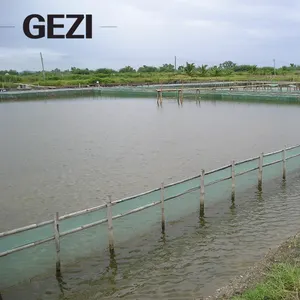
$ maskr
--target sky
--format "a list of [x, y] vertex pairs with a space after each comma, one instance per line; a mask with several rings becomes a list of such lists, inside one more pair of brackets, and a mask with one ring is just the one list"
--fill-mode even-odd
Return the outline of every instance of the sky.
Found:
[[[11, 28], [0, 27], [0, 69], [41, 70], [40, 51], [43, 54], [45, 69], [50, 70], [57, 68], [68, 69], [72, 67], [96, 69], [101, 68], [110, 68], [117, 69], [129, 65], [135, 68], [144, 65], [161, 65], [165, 63], [174, 64], [175, 55], [177, 59], [177, 66], [193, 61], [197, 65], [206, 64], [210, 66], [219, 64], [227, 60], [240, 64], [254, 64], [260, 66], [273, 66], [273, 58], [277, 67], [293, 63], [300, 64], [300, 0], [153, 0], [50, 0], [1, 0], [0, 26], [15, 26]], [[32, 40], [24, 35], [23, 28], [23, 21], [29, 14], [39, 14], [46, 18], [47, 14], [92, 14], [93, 22], [93, 39], [49, 39], [45, 38]], [[65, 23], [66, 29], [56, 29], [55, 33], [66, 33], [70, 25], [70, 20], [56, 19], [56, 23]], [[82, 23], [77, 33], [84, 33], [85, 27]], [[100, 26], [118, 26], [115, 28], [104, 28]], [[31, 26], [36, 25], [38, 21], [32, 21]]]

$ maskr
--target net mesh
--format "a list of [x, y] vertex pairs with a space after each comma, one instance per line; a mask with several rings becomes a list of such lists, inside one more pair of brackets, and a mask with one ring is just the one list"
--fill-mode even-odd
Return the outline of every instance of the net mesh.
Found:
[[[6, 286], [22, 279], [35, 276], [45, 269], [53, 270], [55, 266], [55, 244], [53, 240], [44, 244], [4, 256], [0, 257], [1, 271], [4, 275], [1, 284]], [[200, 204], [200, 175], [196, 177], [173, 184], [165, 186], [164, 191], [166, 221], [170, 224], [199, 210]], [[61, 260], [65, 264], [79, 257], [86, 257], [92, 253], [104, 251], [108, 248], [108, 237], [107, 222], [94, 227], [62, 237], [61, 242]], [[159, 230], [161, 217], [161, 206], [157, 205], [135, 213], [113, 220], [114, 237], [117, 247], [126, 241], [153, 230]], [[231, 195], [231, 165], [221, 170], [205, 175], [205, 206], [218, 205], [219, 201], [227, 201]], [[23, 245], [47, 238], [53, 237], [53, 223], [41, 227], [0, 238], [0, 252], [4, 252]], [[161, 191], [159, 188], [153, 191], [127, 199], [112, 206], [113, 216], [124, 214], [132, 210], [155, 202], [159, 202], [161, 198]], [[235, 175], [251, 170], [251, 172], [236, 177], [236, 192], [244, 191], [258, 184], [257, 176], [259, 159], [255, 157], [253, 160], [235, 165]], [[60, 221], [60, 233], [107, 218], [106, 208], [65, 219]], [[280, 160], [279, 163], [263, 168], [263, 182], [282, 176], [283, 165], [282, 160], [284, 153], [280, 152], [264, 157], [263, 161], [264, 165]], [[300, 146], [286, 151], [286, 159], [287, 175], [300, 167], [300, 156], [292, 157], [300, 153]], [[212, 185], [213, 182], [229, 179]]]
[[[170, 97], [173, 98], [178, 98], [178, 89], [184, 89], [184, 98], [190, 99], [194, 99], [196, 95], [196, 91], [195, 88], [203, 88], [200, 91], [200, 97], [204, 99], [245, 100], [267, 102], [273, 102], [285, 104], [290, 102], [295, 103], [300, 102], [300, 90], [274, 87], [263, 89], [256, 89], [247, 83], [240, 88], [234, 83], [215, 82], [213, 83], [176, 84], [160, 85], [121, 86], [88, 88], [72, 88], [45, 90], [15, 91], [17, 92], [4, 92], [0, 93], [0, 100], [19, 99], [36, 99], [56, 97], [70, 97], [87, 95], [88, 96], [102, 96], [115, 97], [119, 96], [126, 97], [157, 97], [157, 89], [163, 89], [163, 97], [166, 98]], [[229, 90], [229, 85], [235, 89], [233, 90]]]

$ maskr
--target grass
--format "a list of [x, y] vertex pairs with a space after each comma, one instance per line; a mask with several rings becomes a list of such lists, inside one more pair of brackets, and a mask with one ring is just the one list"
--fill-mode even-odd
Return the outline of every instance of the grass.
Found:
[[297, 264], [283, 263], [278, 264], [274, 264], [271, 269], [266, 275], [265, 281], [259, 284], [253, 289], [246, 291], [242, 296], [234, 297], [233, 300], [279, 300], [283, 299], [290, 300], [300, 300], [300, 268]]
[[126, 85], [155, 84], [180, 83], [216, 81], [229, 81], [260, 80], [267, 81], [271, 80], [276, 81], [295, 81], [300, 82], [300, 75], [292, 72], [282, 75], [278, 75], [274, 76], [266, 75], [252, 74], [244, 72], [218, 76], [202, 76], [198, 74], [194, 74], [192, 77], [184, 73], [140, 73], [126, 74], [118, 73], [110, 75], [104, 74], [87, 74], [81, 75], [69, 73], [57, 75], [47, 72], [45, 82], [42, 78], [41, 74], [37, 73], [32, 75], [20, 75], [0, 76], [0, 88], [10, 88], [18, 86], [19, 83], [46, 86], [68, 87], [69, 86], [84, 86], [94, 84], [98, 81], [102, 86], [111, 85]]

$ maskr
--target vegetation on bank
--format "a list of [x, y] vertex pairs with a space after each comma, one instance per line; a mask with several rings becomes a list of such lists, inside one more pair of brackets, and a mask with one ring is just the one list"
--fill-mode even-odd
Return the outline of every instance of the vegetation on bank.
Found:
[[226, 299], [239, 300], [277, 300], [281, 299], [292, 300], [300, 300], [300, 232], [285, 241], [277, 248], [268, 251], [264, 258], [243, 273], [243, 274], [233, 278], [229, 284], [217, 290], [215, 294], [207, 299], [216, 300]]
[[280, 263], [272, 266], [272, 269], [266, 275], [264, 282], [260, 283], [254, 289], [246, 291], [242, 296], [232, 298], [235, 300], [272, 300], [291, 299], [300, 300], [300, 266], [296, 264], [284, 263]]
[[64, 87], [94, 85], [98, 82], [101, 86], [120, 85], [161, 84], [170, 83], [180, 83], [206, 81], [228, 81], [251, 80], [265, 80], [288, 81], [300, 81], [300, 65], [296, 65], [292, 63], [288, 66], [283, 66], [276, 69], [272, 67], [259, 67], [255, 65], [240, 65], [236, 64], [231, 61], [227, 61], [217, 66], [211, 66], [205, 65], [197, 66], [193, 63], [187, 62], [185, 66], [179, 66], [176, 70], [173, 64], [165, 64], [159, 67], [145, 65], [137, 69], [127, 66], [118, 70], [103, 68], [92, 70], [73, 67], [69, 70], [64, 70], [56, 69], [51, 71], [41, 72], [26, 71], [20, 72], [13, 70], [0, 70], [0, 86], [5, 88], [14, 87], [20, 84], [28, 84], [46, 86], [59, 86]]

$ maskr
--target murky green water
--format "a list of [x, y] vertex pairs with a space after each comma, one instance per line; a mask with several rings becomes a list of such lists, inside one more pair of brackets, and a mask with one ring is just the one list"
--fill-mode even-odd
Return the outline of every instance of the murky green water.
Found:
[[[162, 180], [166, 183], [199, 174], [202, 168], [209, 170], [228, 163], [233, 159], [242, 159], [258, 155], [262, 151], [268, 152], [280, 149], [286, 144], [293, 145], [299, 142], [299, 118], [300, 106], [283, 106], [259, 104], [202, 101], [200, 105], [192, 101], [180, 106], [174, 101], [164, 102], [163, 107], [157, 107], [154, 99], [103, 99], [99, 98], [61, 101], [2, 103], [0, 107], [0, 137], [1, 141], [0, 174], [1, 205], [0, 216], [0, 231], [51, 218], [56, 210], [62, 214], [100, 204], [109, 193], [116, 199], [157, 187]], [[215, 289], [226, 282], [236, 273], [248, 267], [268, 249], [299, 229], [299, 175], [295, 170], [288, 178], [285, 186], [279, 178], [265, 182], [262, 195], [256, 191], [256, 173], [237, 180], [238, 191], [235, 206], [230, 201], [230, 181], [207, 189], [207, 198], [215, 200], [206, 206], [205, 218], [200, 220], [198, 208], [199, 190], [188, 195], [190, 201], [195, 201], [195, 209], [184, 211], [182, 202], [169, 201], [166, 212], [173, 221], [167, 223], [167, 236], [162, 238], [159, 228], [159, 213], [151, 212], [158, 219], [148, 228], [140, 228], [141, 216], [130, 216], [134, 227], [118, 236], [118, 225], [115, 229], [117, 242], [116, 257], [110, 259], [105, 250], [107, 241], [98, 248], [87, 249], [79, 234], [77, 242], [82, 249], [81, 257], [64, 265], [61, 280], [57, 281], [49, 267], [44, 276], [38, 276], [30, 282], [2, 290], [3, 299], [38, 299], [113, 299], [121, 295], [126, 299], [160, 298], [165, 299], [190, 299], [211, 293]], [[281, 167], [275, 167], [270, 172], [280, 176]], [[64, 251], [62, 256], [66, 258], [73, 252]], [[300, 162], [296, 160], [290, 163], [290, 169]], [[37, 248], [35, 254], [40, 255], [44, 248]], [[86, 233], [93, 237], [95, 232]]]

